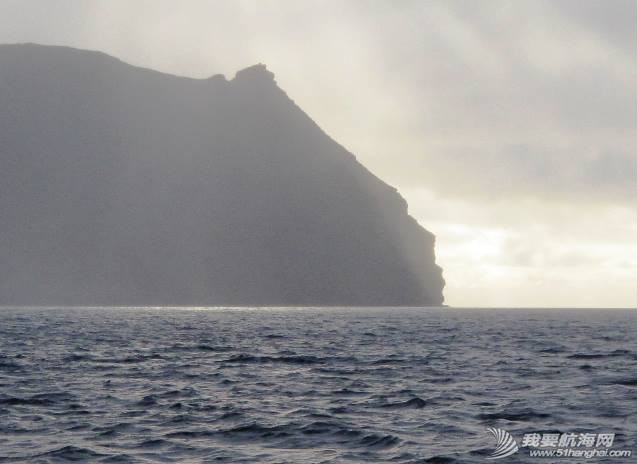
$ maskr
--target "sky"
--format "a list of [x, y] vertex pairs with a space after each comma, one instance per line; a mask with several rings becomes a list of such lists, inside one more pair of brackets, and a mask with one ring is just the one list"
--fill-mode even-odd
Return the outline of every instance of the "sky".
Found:
[[630, 0], [440, 0], [224, 0], [135, 0], [0, 0], [0, 43], [34, 42], [104, 51], [127, 62], [173, 74], [202, 78], [221, 73], [230, 79], [239, 69], [262, 62], [276, 75], [277, 84], [329, 134], [383, 180], [397, 188], [409, 203], [409, 213], [436, 236], [436, 259], [444, 270], [446, 303], [454, 306], [559, 307], [637, 307], [637, 127], [637, 27], [637, 2]]

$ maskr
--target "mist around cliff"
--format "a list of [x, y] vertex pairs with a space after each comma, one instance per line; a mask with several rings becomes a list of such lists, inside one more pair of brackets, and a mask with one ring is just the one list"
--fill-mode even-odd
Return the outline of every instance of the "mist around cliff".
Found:
[[0, 161], [0, 213], [5, 220], [0, 232], [0, 304], [49, 305], [438, 305], [443, 303], [441, 270], [434, 258], [434, 236], [408, 215], [406, 203], [396, 190], [375, 177], [350, 153], [321, 130], [276, 83], [274, 75], [262, 63], [240, 71], [230, 80], [220, 74], [207, 79], [190, 79], [134, 67], [102, 53], [28, 44], [0, 46]]

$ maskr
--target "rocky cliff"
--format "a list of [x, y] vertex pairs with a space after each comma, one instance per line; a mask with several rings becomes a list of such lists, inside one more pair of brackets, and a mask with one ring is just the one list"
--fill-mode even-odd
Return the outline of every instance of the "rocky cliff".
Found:
[[218, 75], [202, 80], [179, 77], [131, 66], [101, 53], [27, 44], [0, 46], [0, 305], [439, 305], [443, 302], [441, 270], [434, 260], [434, 237], [408, 215], [406, 203], [396, 190], [374, 176], [340, 145], [331, 139], [277, 86], [273, 74], [260, 64], [238, 72], [232, 81]]

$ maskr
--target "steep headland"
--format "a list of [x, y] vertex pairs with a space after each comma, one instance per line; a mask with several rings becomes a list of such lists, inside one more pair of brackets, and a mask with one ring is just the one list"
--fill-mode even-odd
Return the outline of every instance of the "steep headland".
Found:
[[441, 270], [434, 260], [434, 237], [408, 215], [406, 202], [395, 190], [370, 173], [352, 154], [330, 138], [277, 86], [273, 74], [260, 64], [238, 72], [232, 81], [218, 75], [202, 80], [179, 77], [131, 66], [104, 54], [67, 48], [27, 44], [0, 46], [0, 305], [438, 305], [443, 303]]

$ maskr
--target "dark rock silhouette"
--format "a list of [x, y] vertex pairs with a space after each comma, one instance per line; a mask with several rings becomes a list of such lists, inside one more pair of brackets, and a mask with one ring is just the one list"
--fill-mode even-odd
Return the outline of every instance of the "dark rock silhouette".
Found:
[[441, 269], [434, 263], [434, 237], [408, 215], [406, 203], [396, 190], [375, 177], [347, 151], [329, 137], [276, 85], [273, 75], [261, 64], [239, 71], [230, 82], [220, 75], [201, 80], [179, 77], [134, 67], [101, 53], [27, 44], [0, 46], [0, 305], [439, 305], [443, 302]]

